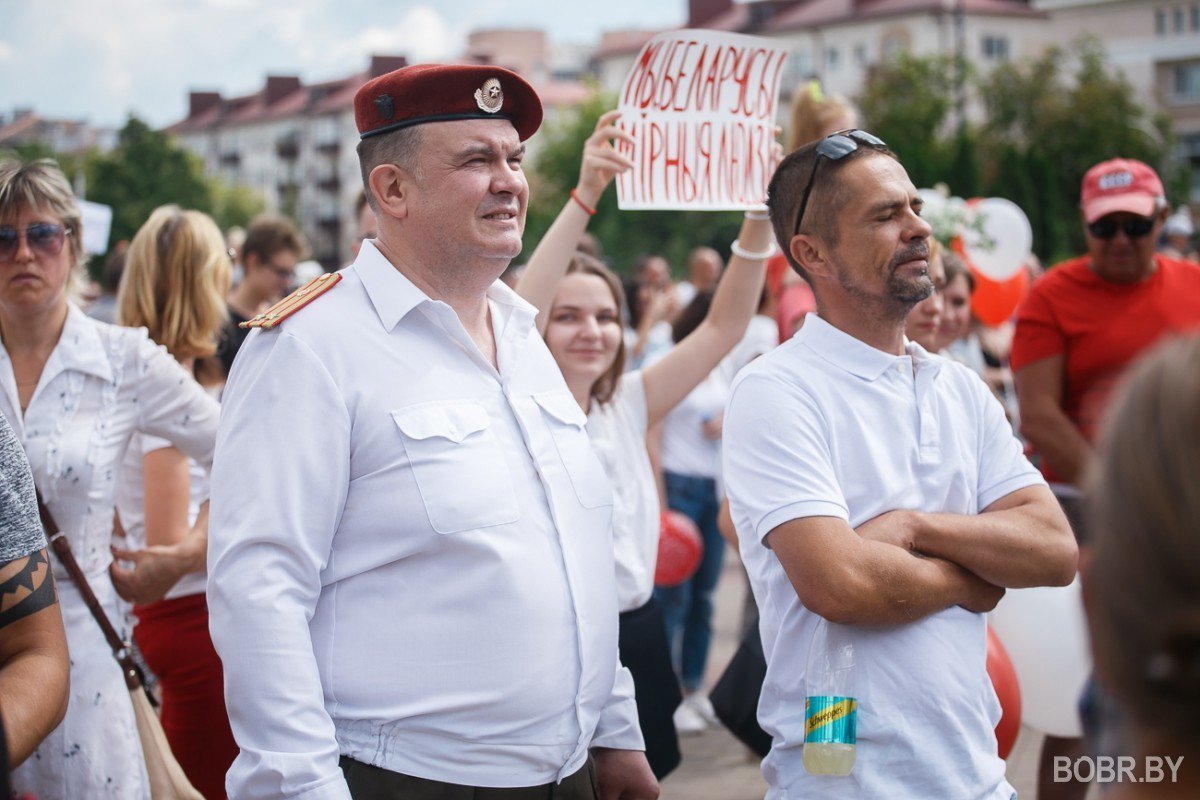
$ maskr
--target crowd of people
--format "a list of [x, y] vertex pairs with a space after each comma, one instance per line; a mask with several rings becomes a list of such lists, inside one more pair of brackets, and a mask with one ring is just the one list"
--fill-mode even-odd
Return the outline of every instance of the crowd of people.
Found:
[[[1128, 754], [1195, 756], [1200, 662], [1200, 515], [1191, 472], [1200, 454], [1200, 271], [1187, 209], [1174, 212], [1152, 167], [1117, 157], [1088, 170], [1079, 199], [1088, 252], [1040, 275], [1008, 323], [989, 328], [971, 315], [976, 276], [959, 252], [935, 239], [901, 158], [859, 125], [853, 105], [809, 83], [796, 88], [787, 139], [762, 205], [748, 208], [728, 255], [700, 241], [677, 272], [659, 253], [613, 265], [586, 228], [609, 184], [631, 167], [617, 110], [602, 115], [584, 144], [578, 181], [556, 220], [519, 269], [528, 196], [523, 144], [542, 124], [541, 100], [519, 75], [488, 65], [415, 65], [371, 79], [354, 98], [364, 190], [355, 209], [360, 235], [347, 266], [296, 288], [306, 242], [291, 221], [267, 215], [226, 236], [205, 213], [163, 205], [105, 263], [102, 297], [86, 305], [81, 215], [67, 179], [51, 161], [0, 160], [0, 716], [13, 791], [39, 798], [151, 798], [150, 779], [125, 676], [93, 615], [103, 613], [136, 647], [157, 699], [167, 743], [202, 797], [652, 800], [681, 759], [680, 738], [718, 723], [706, 693], [715, 590], [727, 546], [718, 521], [726, 513], [748, 578], [765, 664], [757, 720], [773, 743], [762, 765], [770, 797], [1014, 798], [994, 737], [1000, 707], [984, 667], [985, 618], [1010, 588], [1071, 584], [1081, 559], [1095, 661], [1088, 740], [1046, 739], [1043, 760], [1096, 753], [1100, 739]], [[853, 638], [858, 668], [857, 760], [851, 779], [809, 773], [803, 765], [810, 646], [827, 624]], [[661, 518], [667, 509], [691, 518], [703, 544], [697, 567], [681, 584], [655, 585]], [[1122, 786], [1117, 797], [1193, 796], [1200, 779], [1184, 765], [1179, 784]], [[71, 550], [100, 609], [59, 565], [42, 529]], [[1086, 784], [1044, 781], [1038, 797], [1082, 797]]]

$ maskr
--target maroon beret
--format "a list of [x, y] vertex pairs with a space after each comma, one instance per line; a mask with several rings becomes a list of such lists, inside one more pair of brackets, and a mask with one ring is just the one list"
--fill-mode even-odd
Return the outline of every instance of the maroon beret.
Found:
[[372, 79], [357, 91], [354, 104], [356, 125], [362, 139], [419, 124], [442, 121], [504, 118], [512, 123], [522, 141], [528, 139], [540, 126], [543, 114], [541, 102], [533, 88], [516, 73], [495, 66], [422, 64], [405, 67]]

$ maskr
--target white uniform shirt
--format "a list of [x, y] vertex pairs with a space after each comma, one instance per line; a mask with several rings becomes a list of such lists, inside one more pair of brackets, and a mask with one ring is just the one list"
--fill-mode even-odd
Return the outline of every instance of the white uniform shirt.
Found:
[[908, 625], [854, 629], [859, 700], [857, 761], [850, 778], [812, 777], [801, 766], [807, 655], [817, 617], [803, 606], [778, 560], [762, 543], [769, 531], [790, 520], [814, 516], [838, 517], [854, 527], [895, 508], [972, 515], [1013, 491], [1043, 482], [1028, 462], [1001, 409], [983, 382], [966, 368], [906, 343], [907, 355], [894, 356], [875, 349], [811, 314], [795, 337], [746, 367], [735, 383], [725, 421], [725, 479], [741, 549], [760, 608], [760, 631], [769, 666], [759, 706], [759, 720], [775, 741], [762, 769], [771, 787], [768, 798], [824, 797], [909, 800], [935, 798], [1009, 800], [1014, 793], [1004, 778], [1004, 762], [997, 757], [994, 730], [1001, 711], [985, 669], [985, 617], [954, 606]]
[[141, 431], [167, 438], [205, 466], [211, 464], [219, 411], [218, 405], [162, 347], [149, 339], [146, 330], [118, 327], [89, 318], [76, 305], [70, 303], [64, 329], [41, 374], [27, 410], [22, 415], [8, 351], [0, 344], [0, 407], [26, 450], [39, 489], [47, 506], [71, 544], [76, 559], [87, 576], [107, 583], [107, 569], [111, 561], [114, 497], [122, 457], [133, 432]]
[[614, 499], [612, 528], [613, 532], [618, 604], [620, 612], [634, 610], [646, 604], [653, 593], [660, 523], [658, 492], [646, 445], [648, 414], [642, 371], [636, 371], [622, 375], [610, 403], [593, 404], [588, 416], [587, 430], [594, 450], [601, 462], [612, 486]]
[[272, 331], [254, 331], [241, 348], [224, 395], [211, 507], [208, 592], [213, 640], [225, 666], [227, 706], [241, 751], [226, 781], [232, 797], [348, 798], [338, 753], [395, 772], [455, 783], [525, 787], [561, 779], [583, 766], [589, 745], [642, 749], [628, 671], [618, 665], [610, 489], [584, 431], [586, 420], [534, 326], [534, 309], [498, 281], [488, 292], [499, 373], [483, 358], [449, 305], [428, 299], [367, 241], [337, 287]]

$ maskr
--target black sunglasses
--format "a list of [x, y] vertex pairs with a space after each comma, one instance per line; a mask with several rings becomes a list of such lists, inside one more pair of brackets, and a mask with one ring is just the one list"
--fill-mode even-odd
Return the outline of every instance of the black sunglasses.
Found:
[[1087, 225], [1087, 229], [1094, 237], [1105, 240], [1114, 238], [1119, 230], [1123, 230], [1128, 238], [1135, 239], [1148, 235], [1152, 230], [1156, 222], [1155, 218], [1136, 217], [1119, 224], [1115, 219], [1103, 218]]
[[860, 144], [875, 149], [887, 149], [886, 143], [870, 133], [856, 129], [851, 129], [833, 133], [824, 138], [816, 146], [816, 157], [809, 175], [796, 218], [793, 235], [799, 234], [800, 228], [814, 183], [818, 165], [823, 157], [835, 162], [860, 148]]
[[0, 227], [0, 261], [10, 261], [14, 259], [19, 248], [19, 241], [23, 236], [31, 250], [43, 257], [49, 258], [57, 256], [61, 251], [65, 238], [71, 231], [60, 224], [43, 222], [31, 224], [23, 231], [10, 227]]

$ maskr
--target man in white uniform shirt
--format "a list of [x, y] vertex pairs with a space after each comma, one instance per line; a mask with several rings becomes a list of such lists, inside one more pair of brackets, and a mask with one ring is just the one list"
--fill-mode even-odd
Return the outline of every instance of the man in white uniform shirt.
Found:
[[[768, 798], [835, 797], [851, 800], [1011, 800], [994, 735], [1000, 708], [985, 670], [985, 617], [1008, 587], [1067, 584], [1075, 574], [1077, 552], [1071, 529], [1036, 470], [1025, 460], [1000, 407], [977, 376], [903, 338], [908, 309], [933, 292], [927, 263], [930, 226], [920, 218], [921, 200], [904, 169], [881, 141], [861, 131], [848, 131], [801, 148], [782, 162], [769, 187], [769, 206], [777, 237], [792, 266], [813, 287], [818, 307], [794, 338], [746, 367], [735, 382], [725, 420], [725, 474], [733, 519], [761, 613], [760, 627], [768, 668], [758, 714], [774, 745], [762, 768], [770, 786]], [[849, 777], [808, 775], [800, 762], [806, 727], [807, 658], [820, 618], [842, 624], [856, 647], [857, 760]]]
[[[421, 65], [380, 76], [360, 88], [355, 101], [361, 167], [379, 227], [334, 287], [282, 324], [269, 313], [243, 346], [226, 390], [213, 481], [208, 590], [213, 638], [225, 666], [227, 700], [240, 753], [226, 780], [232, 798], [400, 798], [420, 800], [657, 797], [657, 787], [643, 754], [630, 677], [617, 660], [617, 613], [610, 530], [611, 492], [586, 437], [584, 416], [534, 326], [535, 309], [496, 280], [520, 248], [529, 187], [521, 169], [522, 144], [541, 124], [541, 104], [530, 86], [512, 72], [492, 67]], [[280, 319], [298, 303], [281, 303]]]

